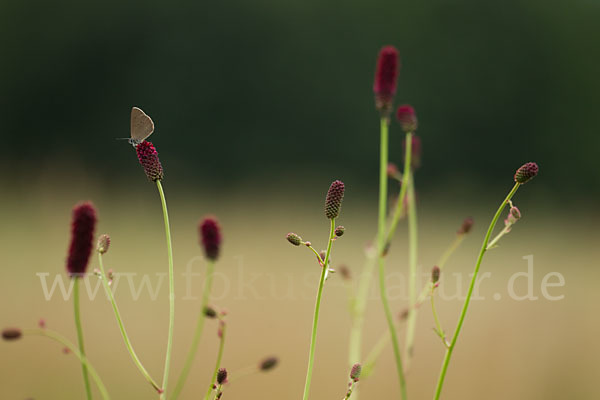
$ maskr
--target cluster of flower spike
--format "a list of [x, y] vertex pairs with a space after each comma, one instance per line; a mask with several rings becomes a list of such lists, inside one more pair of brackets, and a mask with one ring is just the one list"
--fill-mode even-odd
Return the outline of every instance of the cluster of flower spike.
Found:
[[340, 212], [342, 202], [344, 195], [345, 187], [343, 181], [336, 180], [331, 184], [326, 197], [325, 206], [325, 214], [328, 219], [333, 219], [337, 218]]
[[201, 238], [201, 242], [206, 258], [212, 261], [216, 261], [219, 255], [222, 239], [220, 226], [216, 218], [212, 217], [205, 217], [199, 225], [199, 231]]
[[396, 92], [397, 80], [399, 69], [399, 57], [397, 49], [392, 46], [387, 46], [382, 48], [379, 54], [373, 88], [375, 95], [375, 100], [377, 108], [383, 116], [388, 116], [391, 112], [393, 104], [393, 98]]
[[91, 203], [87, 202], [75, 206], [72, 213], [71, 234], [71, 239], [67, 261], [67, 271], [72, 276], [80, 276], [86, 272], [89, 260], [93, 247], [94, 233], [97, 220], [96, 211], [94, 207]]
[[158, 153], [152, 143], [147, 141], [143, 141], [136, 146], [136, 151], [138, 159], [143, 168], [145, 173], [149, 180], [154, 182], [163, 179], [163, 169], [158, 156]]

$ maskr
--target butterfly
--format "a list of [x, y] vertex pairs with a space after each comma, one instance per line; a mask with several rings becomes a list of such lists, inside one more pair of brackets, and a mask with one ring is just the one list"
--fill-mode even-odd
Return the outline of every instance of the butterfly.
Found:
[[130, 120], [131, 128], [131, 136], [127, 141], [134, 146], [136, 146], [148, 138], [154, 131], [154, 124], [151, 118], [146, 114], [138, 107], [133, 107], [131, 111], [131, 122]]

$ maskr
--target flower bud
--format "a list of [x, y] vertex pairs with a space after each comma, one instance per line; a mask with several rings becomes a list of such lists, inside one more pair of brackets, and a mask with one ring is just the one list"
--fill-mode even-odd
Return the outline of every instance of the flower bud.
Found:
[[228, 373], [226, 368], [219, 368], [218, 372], [217, 373], [217, 383], [220, 385], [226, 384], [227, 380]]
[[267, 371], [275, 368], [279, 362], [279, 359], [276, 357], [268, 357], [261, 361], [259, 365], [259, 370], [263, 371]]
[[97, 245], [97, 250], [100, 254], [104, 254], [107, 252], [110, 245], [110, 239], [109, 235], [105, 234], [103, 234], [98, 238]]
[[516, 172], [514, 176], [514, 181], [523, 184], [527, 182], [533, 178], [538, 174], [539, 169], [538, 165], [534, 162], [528, 162], [519, 168]]
[[294, 233], [288, 233], [286, 236], [286, 238], [292, 245], [297, 246], [301, 245], [303, 242], [302, 238], [298, 235]]
[[345, 265], [340, 265], [342, 266], [339, 266], [338, 270], [340, 273], [341, 277], [345, 280], [351, 280], [351, 272], [349, 268]]
[[152, 143], [147, 141], [143, 141], [136, 146], [136, 150], [139, 161], [143, 168], [145, 173], [150, 181], [156, 182], [155, 181], [163, 179], [163, 169], [158, 156], [158, 153]]
[[359, 379], [361, 374], [362, 368], [361, 364], [359, 363], [357, 363], [352, 366], [350, 374], [350, 378], [355, 382], [357, 382]]
[[12, 341], [17, 340], [22, 337], [22, 332], [20, 329], [16, 328], [7, 328], [2, 331], [2, 338], [7, 341]]
[[217, 313], [215, 309], [214, 308], [210, 306], [206, 306], [203, 311], [204, 315], [208, 318], [213, 319], [217, 317]]
[[338, 217], [340, 212], [342, 201], [344, 196], [345, 186], [342, 181], [336, 180], [331, 184], [326, 197], [325, 208], [325, 214], [328, 219], [334, 219]]
[[340, 225], [341, 226], [336, 227], [334, 232], [335, 234], [335, 236], [340, 237], [345, 233], [345, 227]]
[[461, 226], [457, 232], [458, 235], [463, 235], [469, 233], [472, 228], [474, 221], [472, 217], [467, 217], [463, 222]]
[[432, 270], [431, 279], [433, 284], [435, 284], [439, 281], [441, 273], [441, 269], [437, 266], [434, 266]]

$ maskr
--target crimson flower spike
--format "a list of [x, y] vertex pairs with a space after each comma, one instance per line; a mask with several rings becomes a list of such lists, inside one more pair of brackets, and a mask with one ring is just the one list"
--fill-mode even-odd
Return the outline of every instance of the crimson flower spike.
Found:
[[92, 203], [87, 202], [75, 206], [72, 213], [71, 234], [71, 239], [67, 261], [67, 270], [71, 277], [82, 276], [86, 271], [91, 253], [93, 248], [94, 232], [97, 220], [96, 211]]
[[147, 141], [143, 141], [136, 146], [136, 151], [138, 159], [143, 168], [145, 173], [149, 180], [155, 182], [158, 180], [162, 180], [164, 175], [162, 166], [158, 157], [158, 153], [152, 143]]
[[385, 46], [380, 51], [377, 63], [373, 89], [375, 95], [376, 107], [382, 115], [387, 117], [391, 113], [393, 104], [393, 99], [396, 92], [398, 72], [399, 72], [399, 55], [397, 49], [392, 46]]
[[201, 246], [203, 247], [206, 258], [212, 261], [216, 261], [218, 258], [222, 241], [221, 229], [217, 219], [214, 217], [205, 217], [199, 225], [199, 231], [201, 238]]

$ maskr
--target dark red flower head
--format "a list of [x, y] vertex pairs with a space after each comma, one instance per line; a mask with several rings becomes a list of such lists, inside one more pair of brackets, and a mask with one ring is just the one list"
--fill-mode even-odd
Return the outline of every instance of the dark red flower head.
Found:
[[94, 207], [91, 203], [87, 202], [75, 206], [72, 212], [71, 235], [71, 239], [67, 261], [67, 271], [72, 276], [83, 275], [86, 271], [93, 246], [95, 226], [97, 221], [96, 211]]
[[220, 385], [226, 384], [227, 380], [228, 373], [226, 368], [220, 368], [217, 373], [217, 383]]
[[276, 357], [268, 357], [261, 361], [259, 365], [259, 369], [262, 371], [267, 371], [272, 369], [276, 367], [280, 360]]
[[415, 111], [413, 107], [409, 105], [405, 104], [406, 105], [400, 105], [397, 110], [396, 115], [397, 119], [401, 126], [402, 130], [406, 133], [414, 133], [417, 129], [418, 123]]
[[222, 240], [221, 231], [218, 221], [215, 217], [205, 217], [199, 225], [199, 231], [201, 238], [201, 245], [203, 248], [207, 259], [214, 261], [218, 258]]
[[19, 339], [22, 335], [22, 331], [20, 329], [16, 328], [7, 328], [2, 331], [2, 337], [4, 340], [11, 341]]
[[[411, 169], [415, 170], [416, 169], [421, 166], [421, 162], [422, 148], [421, 141], [420, 137], [415, 135], [411, 135]], [[406, 141], [402, 141], [403, 151], [403, 159], [405, 155], [406, 145]]]
[[331, 184], [326, 197], [325, 210], [325, 214], [328, 219], [333, 219], [338, 217], [341, 208], [342, 200], [343, 200], [345, 187], [343, 181], [336, 180]]
[[539, 169], [538, 165], [534, 162], [528, 162], [519, 168], [516, 172], [514, 176], [514, 181], [523, 184], [527, 182], [533, 178], [538, 174]]
[[391, 112], [393, 103], [393, 98], [396, 92], [397, 80], [399, 69], [399, 57], [397, 49], [392, 46], [386, 46], [381, 49], [378, 57], [375, 76], [373, 89], [375, 94], [376, 107], [382, 114], [387, 116]]
[[139, 161], [143, 168], [145, 173], [150, 181], [156, 182], [155, 181], [163, 179], [163, 169], [158, 156], [158, 153], [152, 143], [147, 141], [143, 141], [136, 146], [136, 150]]

